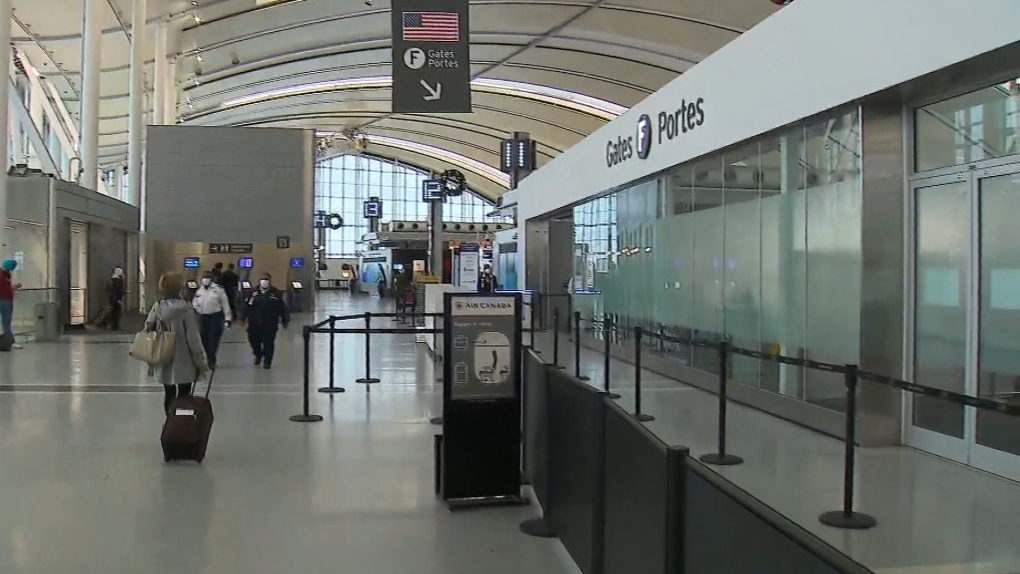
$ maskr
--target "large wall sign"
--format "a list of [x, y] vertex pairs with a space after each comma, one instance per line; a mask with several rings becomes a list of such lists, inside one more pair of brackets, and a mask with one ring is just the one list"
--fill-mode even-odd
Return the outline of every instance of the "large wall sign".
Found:
[[705, 118], [704, 105], [706, 100], [699, 98], [692, 100], [683, 99], [676, 109], [659, 111], [654, 118], [647, 114], [643, 114], [638, 118], [633, 134], [625, 134], [609, 140], [606, 146], [606, 164], [610, 168], [634, 158], [643, 160], [648, 158], [653, 148], [689, 132], [704, 124]]
[[392, 0], [392, 111], [398, 113], [471, 113], [470, 58], [468, 0]]

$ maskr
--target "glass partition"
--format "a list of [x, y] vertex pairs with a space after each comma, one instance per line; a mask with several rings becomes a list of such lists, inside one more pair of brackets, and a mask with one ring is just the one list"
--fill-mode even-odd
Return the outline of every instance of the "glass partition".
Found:
[[[861, 258], [861, 196], [859, 115], [856, 110], [807, 125], [802, 125], [672, 168], [650, 181], [640, 182], [574, 208], [575, 243], [584, 245], [592, 278], [585, 290], [584, 312], [610, 316], [622, 328], [618, 343], [627, 344], [634, 326], [684, 339], [726, 340], [735, 346], [838, 363], [858, 362], [859, 350]], [[834, 409], [842, 408], [842, 379], [829, 373], [810, 371], [734, 356], [729, 373], [736, 381]], [[649, 337], [648, 345], [669, 359], [709, 372], [719, 372], [715, 350], [672, 343], [660, 343]]]

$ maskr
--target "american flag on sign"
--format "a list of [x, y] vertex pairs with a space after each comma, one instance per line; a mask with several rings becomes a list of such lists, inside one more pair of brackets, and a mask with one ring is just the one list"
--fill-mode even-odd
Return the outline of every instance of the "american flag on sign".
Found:
[[402, 35], [404, 41], [459, 42], [459, 14], [455, 12], [403, 12]]

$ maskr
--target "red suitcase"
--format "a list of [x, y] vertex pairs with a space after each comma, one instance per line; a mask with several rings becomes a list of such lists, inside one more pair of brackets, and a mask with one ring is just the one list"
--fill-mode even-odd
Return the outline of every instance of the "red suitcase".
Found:
[[205, 455], [214, 418], [209, 395], [215, 370], [209, 374], [205, 396], [194, 396], [194, 384], [192, 395], [179, 397], [173, 402], [162, 429], [161, 442], [165, 461], [193, 461], [201, 463]]

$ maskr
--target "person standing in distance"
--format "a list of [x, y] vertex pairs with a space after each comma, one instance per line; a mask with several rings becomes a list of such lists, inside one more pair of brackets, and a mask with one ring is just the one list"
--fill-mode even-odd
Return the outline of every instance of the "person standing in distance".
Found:
[[256, 366], [261, 364], [265, 369], [270, 369], [274, 356], [276, 335], [281, 324], [286, 329], [291, 319], [281, 291], [271, 284], [271, 275], [264, 272], [260, 277], [258, 288], [252, 290], [244, 303], [243, 311], [245, 320], [248, 326], [247, 333], [254, 357]]
[[120, 321], [122, 314], [122, 310], [123, 300], [126, 292], [123, 267], [118, 266], [113, 269], [111, 277], [106, 286], [106, 294], [109, 307], [109, 328], [113, 331], [118, 331], [120, 327]]
[[13, 281], [13, 273], [17, 266], [17, 260], [7, 259], [0, 264], [0, 325], [3, 331], [0, 336], [3, 351], [21, 347], [14, 342], [14, 335], [12, 326], [13, 310], [13, 301], [15, 292], [21, 288], [21, 284]]
[[211, 273], [206, 273], [202, 279], [200, 287], [196, 291], [191, 303], [199, 315], [199, 331], [201, 340], [210, 368], [215, 370], [217, 363], [217, 352], [224, 331], [231, 323], [233, 316], [225, 290], [219, 285], [213, 282]]
[[235, 264], [229, 263], [226, 271], [224, 271], [219, 281], [220, 285], [226, 293], [232, 315], [237, 316], [237, 307], [236, 309], [238, 287], [240, 282], [239, 277], [235, 270]]

